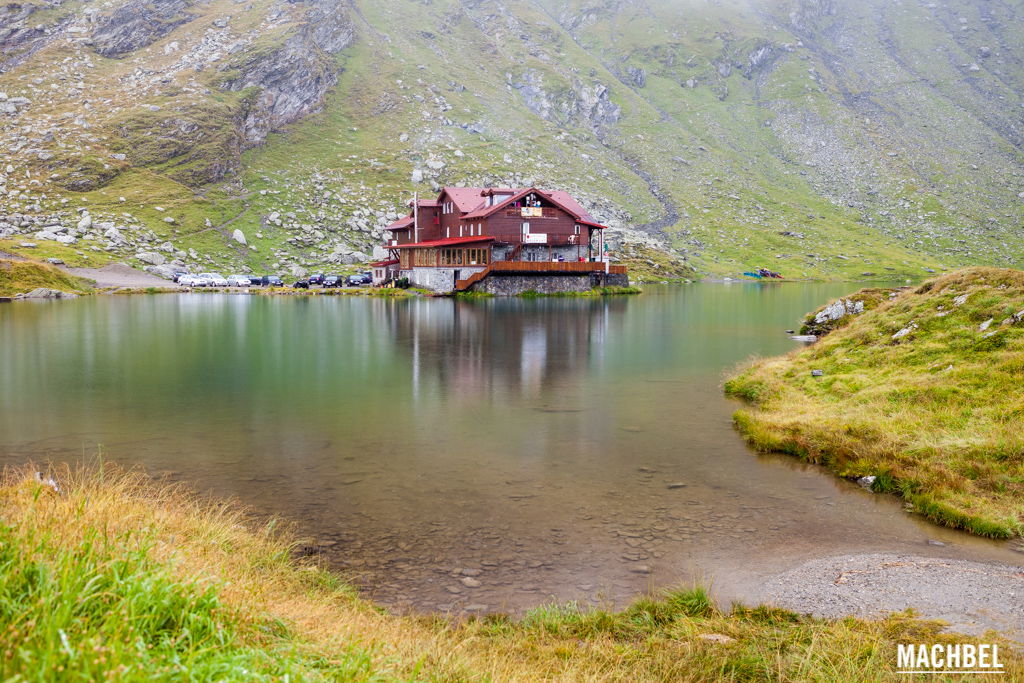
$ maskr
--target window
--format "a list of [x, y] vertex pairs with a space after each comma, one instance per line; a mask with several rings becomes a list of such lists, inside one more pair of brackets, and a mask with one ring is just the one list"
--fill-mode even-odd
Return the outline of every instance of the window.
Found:
[[579, 235], [580, 233], [580, 226], [579, 224], [575, 224], [574, 229], [574, 234]]
[[413, 251], [412, 264], [416, 266], [421, 266], [432, 267], [437, 265], [438, 253], [438, 249], [416, 249], [411, 251]]
[[446, 266], [485, 265], [489, 262], [489, 250], [484, 248], [459, 249], [455, 248], [439, 249], [439, 265]]
[[447, 228], [446, 229], [446, 238], [450, 238], [450, 227], [449, 227]]

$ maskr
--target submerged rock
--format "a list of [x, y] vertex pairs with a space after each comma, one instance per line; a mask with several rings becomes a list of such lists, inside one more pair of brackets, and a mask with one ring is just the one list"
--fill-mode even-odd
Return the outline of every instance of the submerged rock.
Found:
[[30, 292], [19, 295], [18, 298], [29, 299], [69, 299], [78, 298], [78, 294], [47, 288], [36, 288]]

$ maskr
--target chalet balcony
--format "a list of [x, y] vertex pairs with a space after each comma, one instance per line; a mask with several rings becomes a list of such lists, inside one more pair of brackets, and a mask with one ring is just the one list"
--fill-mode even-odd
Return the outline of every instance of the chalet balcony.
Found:
[[533, 232], [522, 235], [522, 244], [527, 245], [570, 246], [587, 246], [586, 236], [574, 235], [562, 235], [546, 233], [538, 233]]
[[506, 209], [505, 216], [509, 218], [531, 218], [554, 219], [558, 217], [557, 210], [553, 207], [511, 207]]

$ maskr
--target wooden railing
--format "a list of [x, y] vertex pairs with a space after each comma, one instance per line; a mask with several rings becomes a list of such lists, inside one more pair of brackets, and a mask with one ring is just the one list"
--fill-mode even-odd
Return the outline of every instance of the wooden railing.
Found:
[[[522, 207], [511, 207], [506, 209], [505, 214], [506, 217], [525, 218], [529, 219], [534, 218], [539, 218], [550, 219], [557, 218], [558, 214], [555, 208], [551, 207], [538, 207], [542, 209], [541, 215], [536, 215], [531, 212], [527, 215], [523, 214]], [[530, 209], [534, 207], [526, 207]]]
[[[492, 273], [576, 273], [605, 272], [605, 263], [601, 262], [559, 261], [494, 261], [483, 270], [473, 274], [470, 277], [456, 281], [456, 291], [464, 291], [487, 276]], [[627, 266], [615, 265], [608, 265], [607, 272], [613, 274], [626, 274]]]

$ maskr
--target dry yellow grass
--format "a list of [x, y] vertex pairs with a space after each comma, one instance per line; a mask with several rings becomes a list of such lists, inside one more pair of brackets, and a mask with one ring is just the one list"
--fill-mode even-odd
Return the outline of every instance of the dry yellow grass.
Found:
[[91, 290], [91, 286], [84, 280], [70, 275], [49, 264], [31, 260], [21, 261], [0, 259], [0, 296], [12, 296], [19, 293], [26, 293], [37, 288], [50, 288], [72, 293], [83, 293]]
[[[109, 678], [116, 680], [177, 680], [185, 674], [222, 680], [272, 680], [287, 673], [292, 680], [770, 680], [774, 681], [905, 680], [894, 672], [896, 642], [972, 640], [941, 634], [938, 626], [903, 615], [876, 622], [813, 619], [770, 608], [738, 608], [724, 614], [698, 589], [671, 593], [664, 600], [643, 599], [620, 613], [563, 606], [543, 606], [516, 621], [500, 617], [458, 623], [439, 618], [392, 616], [361, 599], [324, 569], [293, 560], [290, 538], [278, 525], [255, 522], [240, 506], [206, 500], [178, 486], [159, 484], [136, 472], [94, 467], [53, 471], [61, 493], [36, 480], [33, 469], [7, 470], [0, 482], [0, 632], [9, 635], [0, 664], [0, 679]], [[118, 624], [120, 599], [136, 614], [143, 614], [151, 593], [162, 596], [154, 612], [161, 619], [177, 609], [211, 621], [222, 641], [215, 649], [200, 641], [185, 647], [175, 629], [138, 634]], [[81, 590], [46, 591], [50, 583], [37, 578], [30, 591], [20, 583], [27, 575], [57, 577]], [[1024, 676], [1021, 659], [1007, 651], [1008, 677]], [[140, 663], [138, 653], [154, 653], [170, 647], [170, 656]], [[85, 588], [118, 579], [94, 596]], [[89, 610], [82, 606], [98, 599], [113, 606]], [[86, 650], [97, 655], [85, 662], [70, 655]], [[711, 633], [729, 637], [724, 644], [700, 637]], [[57, 624], [62, 611], [83, 609]], [[88, 579], [75, 583], [74, 572], [87, 572]], [[123, 559], [138, 554], [130, 571]], [[166, 597], [176, 591], [183, 597], [176, 603]], [[204, 622], [192, 622], [197, 634]]]

